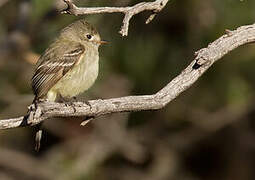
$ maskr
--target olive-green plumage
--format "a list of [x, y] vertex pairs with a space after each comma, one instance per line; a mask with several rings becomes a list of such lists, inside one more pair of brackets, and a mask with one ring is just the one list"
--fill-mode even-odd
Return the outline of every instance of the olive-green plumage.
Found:
[[32, 78], [32, 87], [35, 95], [35, 99], [46, 99], [50, 101], [56, 101], [57, 94], [63, 97], [73, 97], [83, 92], [92, 86], [98, 75], [98, 62], [99, 58], [98, 49], [99, 45], [103, 43], [97, 31], [89, 24], [84, 20], [78, 20], [63, 29], [55, 40], [41, 56], [37, 63], [34, 75]]

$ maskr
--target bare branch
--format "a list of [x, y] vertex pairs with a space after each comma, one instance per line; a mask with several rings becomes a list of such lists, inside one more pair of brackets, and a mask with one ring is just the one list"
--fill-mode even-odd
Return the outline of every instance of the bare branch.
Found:
[[87, 103], [81, 102], [75, 102], [72, 106], [62, 103], [57, 103], [43, 102], [39, 103], [37, 108], [31, 108], [30, 114], [26, 117], [21, 117], [12, 119], [0, 120], [0, 129], [5, 129], [23, 126], [32, 126], [52, 117], [69, 117], [73, 116], [96, 117], [107, 114], [121, 112], [125, 112], [160, 109], [164, 107], [170, 102], [196, 82], [201, 75], [214, 63], [232, 50], [244, 44], [255, 42], [255, 24], [250, 25], [239, 27], [237, 30], [233, 31], [228, 30], [226, 34], [220, 37], [220, 38], [209, 44], [209, 46], [200, 50], [195, 53], [195, 58], [188, 67], [181, 72], [181, 73], [162, 89], [155, 94], [151, 95], [131, 96], [116, 98], [101, 100], [102, 99], [88, 101]]
[[76, 16], [81, 15], [91, 14], [112, 13], [123, 13], [125, 16], [123, 20], [123, 24], [120, 31], [118, 32], [123, 36], [127, 36], [128, 34], [129, 22], [132, 17], [137, 14], [144, 11], [151, 11], [154, 13], [146, 20], [146, 24], [147, 24], [152, 21], [156, 14], [162, 10], [165, 6], [169, 0], [157, 0], [153, 2], [142, 2], [130, 7], [96, 7], [84, 8], [80, 8], [74, 5], [71, 1], [72, 0], [64, 0], [68, 7], [64, 10], [61, 12], [64, 13], [71, 14]]

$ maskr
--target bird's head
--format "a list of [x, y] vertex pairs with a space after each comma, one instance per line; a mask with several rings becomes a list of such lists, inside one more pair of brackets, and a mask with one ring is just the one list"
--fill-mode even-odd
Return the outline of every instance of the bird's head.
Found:
[[83, 19], [80, 20], [76, 21], [73, 23], [69, 25], [61, 31], [60, 36], [67, 38], [70, 40], [79, 42], [86, 45], [92, 45], [99, 46], [102, 44], [108, 43], [106, 41], [102, 41], [99, 34], [95, 28], [86, 21]]

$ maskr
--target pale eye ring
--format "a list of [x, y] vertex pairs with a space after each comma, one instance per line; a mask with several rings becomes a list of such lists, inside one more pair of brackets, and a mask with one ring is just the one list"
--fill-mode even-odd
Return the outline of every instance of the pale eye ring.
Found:
[[88, 40], [89, 38], [89, 41], [92, 37], [92, 35], [91, 34], [87, 34], [86, 36]]

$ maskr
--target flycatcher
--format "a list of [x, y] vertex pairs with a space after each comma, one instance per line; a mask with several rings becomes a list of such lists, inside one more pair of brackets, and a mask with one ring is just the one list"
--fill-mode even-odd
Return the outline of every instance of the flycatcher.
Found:
[[[101, 40], [100, 36], [96, 29], [83, 19], [75, 22], [62, 29], [59, 35], [44, 53], [40, 57], [36, 65], [35, 72], [32, 78], [32, 86], [35, 97], [34, 102], [41, 100], [56, 101], [57, 97], [71, 98], [85, 91], [92, 86], [98, 76], [99, 62], [99, 54], [98, 49], [100, 45], [107, 42]], [[42, 131], [40, 129], [36, 135], [36, 150], [39, 150]]]

